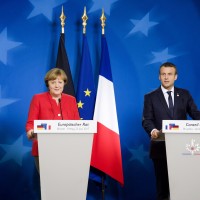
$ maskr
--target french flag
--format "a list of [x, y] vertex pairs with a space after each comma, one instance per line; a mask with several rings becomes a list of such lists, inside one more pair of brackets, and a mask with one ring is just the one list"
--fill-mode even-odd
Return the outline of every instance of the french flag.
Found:
[[94, 136], [92, 152], [91, 161], [91, 166], [92, 166], [102, 171], [117, 181], [122, 185], [124, 185], [124, 179], [123, 174], [122, 161], [119, 132], [117, 115], [115, 98], [113, 82], [111, 69], [108, 49], [105, 35], [102, 35], [101, 44], [102, 49], [101, 54], [101, 59], [99, 76], [97, 93], [94, 114], [94, 118], [97, 122], [97, 132]]

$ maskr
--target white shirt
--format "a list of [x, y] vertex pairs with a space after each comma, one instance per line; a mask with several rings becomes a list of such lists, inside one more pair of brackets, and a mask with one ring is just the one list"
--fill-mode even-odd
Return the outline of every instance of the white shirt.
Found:
[[170, 88], [172, 89], [170, 90], [165, 89], [161, 84], [161, 89], [164, 95], [166, 102], [169, 108], [168, 98], [169, 96], [167, 92], [170, 91], [171, 91], [171, 93], [173, 104], [174, 106], [174, 87]]
[[[169, 108], [168, 96], [169, 97], [168, 93], [166, 92], [171, 91], [171, 93], [173, 104], [174, 106], [174, 86], [170, 89], [172, 90], [169, 90], [165, 89], [161, 84], [161, 89], [164, 95], [164, 97]], [[152, 136], [152, 132], [155, 130], [156, 130], [158, 129], [153, 129], [151, 132], [151, 134]]]

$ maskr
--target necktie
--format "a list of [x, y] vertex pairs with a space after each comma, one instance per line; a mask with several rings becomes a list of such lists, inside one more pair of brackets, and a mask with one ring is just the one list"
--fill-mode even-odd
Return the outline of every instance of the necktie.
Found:
[[173, 103], [171, 93], [173, 91], [169, 91], [167, 92], [169, 96], [168, 97], [169, 108], [172, 118], [173, 116]]

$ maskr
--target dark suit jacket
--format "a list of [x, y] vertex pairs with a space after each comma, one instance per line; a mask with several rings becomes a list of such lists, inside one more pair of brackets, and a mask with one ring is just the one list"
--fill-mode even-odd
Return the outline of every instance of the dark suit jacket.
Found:
[[[145, 95], [144, 100], [143, 118], [142, 123], [143, 127], [145, 130], [149, 135], [150, 136], [151, 131], [156, 128], [156, 129], [161, 130], [162, 128], [162, 120], [186, 120], [188, 114], [192, 119], [196, 120], [200, 120], [200, 112], [194, 102], [192, 97], [188, 91], [184, 89], [176, 88], [175, 86], [174, 91], [174, 114], [173, 118], [170, 114], [170, 112], [163, 94], [163, 93], [160, 86], [159, 88]], [[163, 156], [166, 156], [165, 146], [165, 142], [163, 141], [152, 141], [151, 139], [150, 152], [150, 156], [152, 159], [163, 158]]]

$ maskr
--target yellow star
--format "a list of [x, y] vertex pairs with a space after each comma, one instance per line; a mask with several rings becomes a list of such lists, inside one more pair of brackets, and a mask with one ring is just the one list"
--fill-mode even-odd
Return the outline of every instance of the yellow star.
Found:
[[78, 107], [79, 108], [83, 108], [84, 103], [81, 102], [81, 100], [77, 103]]
[[88, 87], [86, 91], [83, 92], [85, 92], [85, 96], [90, 96], [91, 91], [88, 90]]

